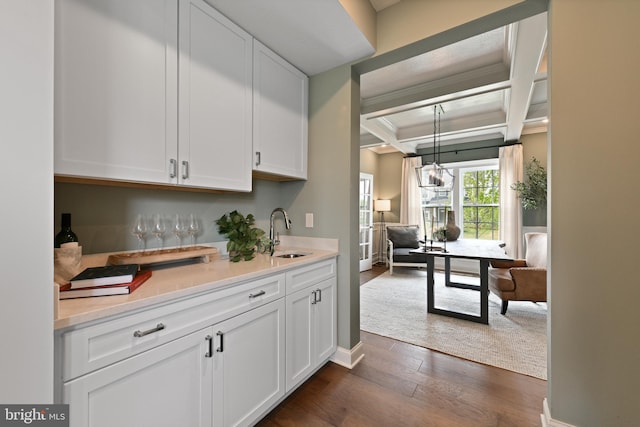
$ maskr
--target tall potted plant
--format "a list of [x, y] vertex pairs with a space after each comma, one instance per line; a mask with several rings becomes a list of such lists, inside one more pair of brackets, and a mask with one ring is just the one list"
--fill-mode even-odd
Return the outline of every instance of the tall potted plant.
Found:
[[546, 205], [547, 195], [547, 174], [545, 169], [535, 157], [532, 157], [532, 160], [525, 165], [525, 178], [523, 182], [519, 181], [511, 185], [511, 189], [515, 190], [522, 202], [523, 209], [528, 210], [535, 210]]

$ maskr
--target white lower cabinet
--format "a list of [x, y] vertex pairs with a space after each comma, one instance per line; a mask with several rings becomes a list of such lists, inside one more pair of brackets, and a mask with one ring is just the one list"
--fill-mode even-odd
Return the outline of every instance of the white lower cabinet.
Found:
[[205, 356], [209, 348], [207, 337], [212, 335], [211, 327], [191, 334], [65, 383], [63, 389], [63, 401], [70, 404], [70, 425], [74, 427], [140, 427], [211, 426], [211, 413], [213, 370], [212, 359]]
[[76, 326], [56, 332], [56, 402], [70, 404], [70, 426], [75, 427], [201, 427], [245, 426], [254, 424], [286, 396], [288, 392], [312, 373], [333, 354], [336, 348], [336, 292], [335, 263], [333, 259], [274, 274], [205, 294], [188, 298], [100, 322]]
[[285, 394], [284, 374], [285, 364], [285, 309], [284, 300], [280, 299], [251, 311], [228, 320], [214, 326], [215, 333], [214, 348], [214, 365], [213, 426], [240, 426], [251, 425]]
[[298, 291], [286, 297], [286, 338], [287, 342], [286, 367], [287, 392], [301, 383], [335, 352], [337, 345], [336, 304], [336, 279], [334, 277], [314, 284], [304, 289]]

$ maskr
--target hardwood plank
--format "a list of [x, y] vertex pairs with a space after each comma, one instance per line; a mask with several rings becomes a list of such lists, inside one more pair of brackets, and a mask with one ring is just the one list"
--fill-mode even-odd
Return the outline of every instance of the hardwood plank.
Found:
[[258, 424], [263, 427], [286, 426], [393, 426], [474, 427], [493, 426], [518, 427], [539, 426], [543, 400], [546, 394], [546, 381], [455, 357], [410, 344], [366, 332], [361, 333], [365, 357], [352, 371], [329, 362]]
[[546, 381], [461, 359], [391, 339], [362, 332], [365, 357], [352, 371], [329, 362], [257, 425], [265, 427], [276, 426], [389, 426], [481, 426], [539, 426], [543, 400], [546, 392]]

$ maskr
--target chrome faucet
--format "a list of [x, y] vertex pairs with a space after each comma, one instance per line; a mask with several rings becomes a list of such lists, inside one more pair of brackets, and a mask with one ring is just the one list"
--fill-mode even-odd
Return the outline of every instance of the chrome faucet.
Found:
[[279, 236], [275, 231], [274, 222], [276, 212], [281, 212], [283, 215], [286, 229], [291, 229], [291, 221], [288, 216], [287, 212], [282, 208], [275, 208], [272, 212], [270, 218], [270, 229], [269, 233], [270, 245], [271, 249], [270, 250], [270, 254], [272, 257], [275, 251], [275, 246], [280, 243]]

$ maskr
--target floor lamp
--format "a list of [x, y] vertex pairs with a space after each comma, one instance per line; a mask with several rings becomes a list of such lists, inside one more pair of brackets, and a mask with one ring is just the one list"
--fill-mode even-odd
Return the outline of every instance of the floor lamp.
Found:
[[379, 199], [374, 201], [374, 210], [380, 212], [380, 239], [379, 250], [381, 255], [379, 258], [382, 263], [386, 262], [386, 229], [384, 216], [384, 212], [388, 212], [391, 211], [390, 204], [390, 200], [384, 199]]

